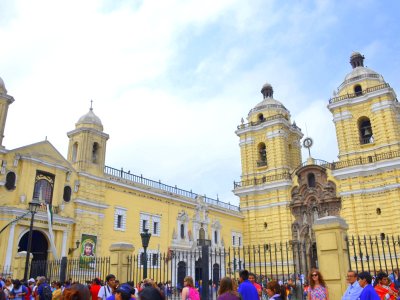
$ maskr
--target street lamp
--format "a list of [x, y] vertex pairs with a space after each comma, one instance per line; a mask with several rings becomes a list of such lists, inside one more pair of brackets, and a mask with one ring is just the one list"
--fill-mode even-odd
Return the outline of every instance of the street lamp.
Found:
[[139, 235], [141, 235], [142, 245], [144, 249], [143, 258], [143, 262], [142, 260], [143, 266], [143, 279], [147, 278], [147, 255], [146, 251], [149, 244], [150, 239], [151, 235], [148, 231], [148, 229], [143, 229], [143, 232]]
[[41, 204], [37, 201], [34, 200], [29, 203], [29, 210], [31, 214], [31, 220], [29, 230], [28, 241], [26, 258], [24, 274], [24, 280], [27, 280], [28, 276], [28, 271], [30, 254], [31, 248], [32, 238], [33, 228], [34, 216]]

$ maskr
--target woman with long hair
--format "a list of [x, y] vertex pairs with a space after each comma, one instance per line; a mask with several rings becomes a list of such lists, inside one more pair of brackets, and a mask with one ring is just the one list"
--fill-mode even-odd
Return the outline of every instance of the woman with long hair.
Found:
[[191, 298], [198, 297], [196, 298], [200, 299], [199, 294], [197, 290], [194, 286], [193, 278], [190, 276], [186, 276], [184, 279], [184, 287], [182, 291], [181, 298], [183, 300], [185, 300], [190, 297]]
[[327, 287], [322, 275], [317, 269], [312, 269], [312, 270], [309, 275], [309, 283], [310, 283], [307, 291], [308, 295], [308, 300], [329, 300]]
[[217, 300], [239, 300], [240, 298], [237, 291], [237, 287], [235, 290], [235, 286], [234, 283], [231, 278], [227, 277], [225, 277], [221, 279], [220, 284], [218, 291], [218, 296]]
[[266, 291], [269, 300], [286, 300], [286, 288], [285, 290], [284, 286], [280, 286], [278, 282], [274, 280], [273, 281], [269, 281], [267, 284]]

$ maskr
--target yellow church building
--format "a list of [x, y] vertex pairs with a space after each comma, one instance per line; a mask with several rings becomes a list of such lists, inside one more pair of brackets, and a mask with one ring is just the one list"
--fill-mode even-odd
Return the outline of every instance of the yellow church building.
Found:
[[12, 268], [14, 258], [19, 252], [27, 250], [30, 214], [26, 215], [29, 202], [37, 201], [43, 204], [35, 215], [32, 245], [33, 260], [47, 260], [64, 257], [78, 257], [82, 255], [103, 256], [109, 255], [111, 245], [118, 243], [132, 244], [137, 252], [143, 251], [140, 235], [146, 228], [152, 235], [147, 253], [157, 254], [174, 250], [197, 250], [197, 239], [211, 240], [211, 249], [216, 250], [277, 242], [302, 241], [308, 244], [307, 254], [311, 264], [316, 261], [315, 237], [311, 226], [316, 219], [326, 216], [341, 216], [349, 225], [349, 234], [398, 234], [400, 227], [399, 215], [400, 207], [400, 107], [394, 91], [380, 74], [364, 66], [364, 57], [359, 53], [353, 53], [350, 59], [352, 70], [347, 74], [328, 104], [335, 125], [339, 151], [339, 160], [332, 163], [310, 157], [304, 161], [301, 156], [301, 147], [312, 147], [312, 142], [291, 119], [290, 112], [282, 103], [274, 98], [272, 85], [266, 84], [261, 88], [262, 100], [249, 111], [247, 121], [243, 120], [235, 132], [239, 138], [242, 172], [240, 181], [235, 182], [233, 193], [240, 198], [240, 206], [236, 206], [126, 172], [105, 165], [108, 134], [104, 131], [103, 124], [92, 108], [76, 121], [75, 128], [67, 133], [69, 140], [67, 159], [47, 140], [15, 149], [7, 149], [2, 145], [8, 109], [15, 99], [7, 93], [4, 82], [0, 79], [0, 227], [5, 229], [0, 235], [0, 269]]

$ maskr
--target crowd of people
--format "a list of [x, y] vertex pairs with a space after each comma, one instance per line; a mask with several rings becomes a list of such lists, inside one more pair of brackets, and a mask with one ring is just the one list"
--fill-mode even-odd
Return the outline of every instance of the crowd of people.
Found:
[[[90, 284], [81, 284], [70, 280], [62, 284], [58, 281], [48, 282], [44, 276], [38, 276], [36, 280], [32, 278], [25, 282], [10, 277], [4, 278], [0, 275], [0, 300], [65, 300], [126, 300], [130, 299], [145, 300], [164, 300], [173, 294], [171, 282], [162, 283], [158, 284], [151, 279], [145, 279], [135, 285], [134, 282], [120, 283], [113, 274], [108, 274], [104, 283], [96, 277]], [[256, 280], [256, 275], [245, 270], [241, 270], [238, 281], [226, 276], [219, 281], [215, 299], [220, 300], [261, 300], [265, 299], [274, 300], [329, 300], [328, 287], [319, 269], [312, 269], [308, 277], [293, 281], [292, 278], [285, 282], [268, 279], [259, 284]], [[374, 276], [367, 272], [356, 273], [355, 271], [348, 271], [347, 276], [348, 287], [341, 300], [400, 300], [398, 291], [400, 287], [399, 270], [395, 269], [390, 275], [384, 272], [379, 272]], [[184, 285], [180, 292], [179, 299], [184, 300], [200, 300], [201, 285], [195, 284], [192, 277], [186, 276], [184, 280]]]

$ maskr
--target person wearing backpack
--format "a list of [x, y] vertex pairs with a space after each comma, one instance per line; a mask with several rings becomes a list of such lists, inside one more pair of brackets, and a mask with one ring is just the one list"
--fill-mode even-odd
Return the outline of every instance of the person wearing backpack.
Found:
[[182, 291], [181, 298], [183, 300], [200, 300], [200, 296], [198, 291], [197, 290], [194, 286], [193, 278], [190, 276], [186, 276], [184, 279], [184, 287]]
[[38, 284], [36, 300], [51, 300], [52, 298], [52, 293], [50, 285], [46, 282], [46, 278], [44, 276], [40, 276], [38, 280]]
[[116, 279], [115, 275], [111, 274], [110, 274], [106, 276], [106, 284], [100, 288], [97, 296], [98, 298], [98, 300], [105, 300], [113, 294], [115, 287], [115, 283]]

